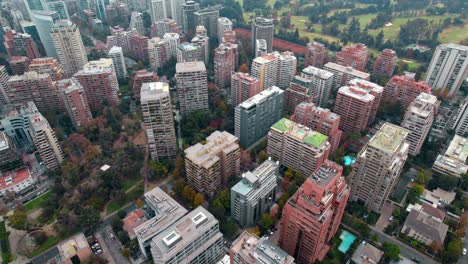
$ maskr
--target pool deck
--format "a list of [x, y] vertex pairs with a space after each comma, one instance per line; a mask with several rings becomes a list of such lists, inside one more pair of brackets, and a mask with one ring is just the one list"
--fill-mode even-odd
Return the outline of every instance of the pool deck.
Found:
[[338, 248], [339, 251], [343, 253], [346, 253], [357, 238], [355, 235], [344, 229], [340, 235], [340, 239], [342, 239], [342, 241]]

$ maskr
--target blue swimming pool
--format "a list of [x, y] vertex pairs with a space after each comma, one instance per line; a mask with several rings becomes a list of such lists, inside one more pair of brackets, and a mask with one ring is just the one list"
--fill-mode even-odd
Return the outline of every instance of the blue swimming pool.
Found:
[[352, 164], [356, 161], [356, 158], [354, 157], [348, 156], [344, 156], [343, 161], [344, 161], [344, 165], [347, 166], [351, 165]]
[[340, 236], [340, 239], [342, 239], [342, 242], [339, 247], [338, 250], [344, 253], [346, 253], [349, 249], [350, 247], [357, 238], [356, 236], [345, 230], [343, 230]]

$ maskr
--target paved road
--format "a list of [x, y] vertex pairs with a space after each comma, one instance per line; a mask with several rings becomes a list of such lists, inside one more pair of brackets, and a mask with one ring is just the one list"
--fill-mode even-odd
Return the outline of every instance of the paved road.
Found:
[[121, 244], [115, 236], [115, 234], [114, 233], [114, 238], [111, 238], [110, 235], [112, 233], [112, 228], [109, 226], [101, 230], [95, 233], [98, 240], [103, 247], [103, 253], [105, 253], [105, 257], [113, 263], [118, 264], [128, 264], [130, 263], [127, 259], [122, 256], [120, 251], [119, 250], [122, 246]]
[[[466, 227], [465, 230], [465, 236], [463, 240], [463, 248], [467, 248], [468, 251], [468, 227]], [[459, 259], [458, 264], [464, 264], [468, 263], [468, 254], [466, 255], [461, 255], [461, 257]]]
[[59, 251], [57, 246], [54, 246], [54, 247], [46, 251], [34, 258], [29, 262], [32, 264], [44, 264], [49, 260], [59, 255]]
[[378, 240], [382, 243], [386, 243], [384, 242], [396, 244], [400, 249], [400, 255], [401, 255], [406, 258], [410, 259], [414, 257], [418, 258], [421, 262], [421, 263], [428, 264], [434, 264], [439, 263], [428, 256], [424, 254], [423, 254], [409, 246], [400, 241], [394, 237], [390, 236], [374, 227], [370, 226], [371, 230], [378, 235]]

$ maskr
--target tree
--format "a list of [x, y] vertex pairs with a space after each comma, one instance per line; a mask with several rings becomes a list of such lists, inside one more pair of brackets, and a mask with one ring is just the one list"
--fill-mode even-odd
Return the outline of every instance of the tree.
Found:
[[90, 207], [86, 207], [84, 208], [80, 208], [78, 214], [78, 223], [83, 230], [86, 235], [88, 235], [92, 233], [96, 229], [100, 222], [100, 215], [98, 211], [94, 208]]
[[122, 253], [122, 256], [128, 259], [130, 257], [131, 253], [129, 249], [125, 247], [122, 249], [121, 255]]
[[263, 163], [264, 161], [268, 159], [268, 157], [269, 157], [267, 152], [264, 150], [260, 151], [260, 152], [258, 156], [258, 159], [259, 163]]
[[400, 256], [400, 249], [397, 245], [389, 243], [384, 243], [383, 245], [384, 259], [387, 261], [399, 261], [400, 259], [399, 254]]
[[290, 168], [288, 168], [284, 174], [284, 177], [289, 179], [293, 179], [292, 178], [294, 175], [294, 171]]
[[264, 213], [266, 214], [263, 214], [259, 222], [258, 223], [260, 228], [264, 233], [267, 230], [271, 229], [271, 228], [273, 225], [273, 220], [270, 215], [269, 213]]
[[204, 198], [202, 194], [198, 193], [197, 193], [194, 198], [193, 205], [195, 208], [203, 204], [204, 200]]
[[225, 219], [225, 209], [220, 200], [218, 199], [214, 199], [210, 204], [208, 209], [210, 213], [212, 213], [216, 218], [220, 220]]
[[457, 238], [449, 242], [446, 248], [441, 253], [441, 257], [443, 261], [443, 263], [453, 263], [457, 262], [458, 259], [462, 250], [462, 240]]
[[411, 203], [416, 203], [419, 197], [423, 194], [424, 190], [424, 187], [420, 185], [416, 185], [410, 189], [408, 195], [408, 202]]
[[[119, 210], [117, 214], [120, 219], [124, 219], [126, 217], [127, 213], [125, 210]], [[139, 200], [141, 201], [140, 199], [137, 200], [138, 203], [138, 201]]]
[[432, 177], [432, 172], [429, 170], [427, 170], [421, 169], [416, 176], [416, 182], [419, 184], [423, 185], [428, 184]]
[[226, 220], [221, 221], [220, 228], [221, 232], [228, 238], [231, 239], [235, 238], [238, 232], [238, 229], [236, 225], [232, 220], [231, 218], [227, 218]]
[[150, 168], [151, 168], [154, 170], [151, 178], [149, 179], [152, 180], [157, 180], [162, 178], [168, 174], [168, 170], [166, 166], [160, 162], [158, 161], [150, 160], [149, 164]]
[[8, 217], [9, 223], [10, 221], [10, 226], [14, 228], [14, 229], [23, 230], [27, 230], [29, 224], [26, 213], [24, 211], [17, 209], [16, 209], [12, 215]]
[[243, 64], [239, 67], [238, 71], [244, 73], [249, 73], [249, 68], [245, 63]]

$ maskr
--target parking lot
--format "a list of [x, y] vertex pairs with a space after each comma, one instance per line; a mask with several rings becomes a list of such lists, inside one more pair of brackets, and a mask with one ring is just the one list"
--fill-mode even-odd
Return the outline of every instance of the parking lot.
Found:
[[389, 220], [392, 215], [393, 210], [397, 207], [393, 205], [388, 202], [386, 202], [382, 207], [381, 211], [381, 215], [376, 224], [376, 229], [383, 231], [385, 228], [390, 222], [390, 220]]

